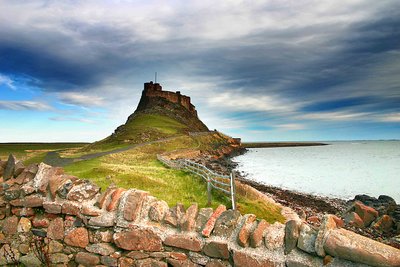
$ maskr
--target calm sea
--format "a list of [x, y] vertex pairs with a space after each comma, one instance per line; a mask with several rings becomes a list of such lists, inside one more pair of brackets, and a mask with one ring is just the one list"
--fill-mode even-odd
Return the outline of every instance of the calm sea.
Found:
[[382, 194], [388, 195], [394, 198], [400, 204], [400, 141], [349, 141], [347, 142], [331, 142], [326, 146], [300, 147], [276, 148], [260, 148], [250, 149], [246, 154], [233, 158], [239, 164], [236, 170], [246, 172], [249, 178], [266, 184], [296, 191], [320, 195], [350, 199], [359, 194], [366, 194], [377, 197]]

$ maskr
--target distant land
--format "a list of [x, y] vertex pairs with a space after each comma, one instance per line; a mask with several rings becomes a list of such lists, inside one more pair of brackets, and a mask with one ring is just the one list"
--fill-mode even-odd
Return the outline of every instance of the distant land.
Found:
[[310, 146], [318, 146], [329, 145], [325, 143], [315, 142], [243, 142], [242, 145], [243, 147], [248, 148], [264, 148], [283, 147], [291, 147]]

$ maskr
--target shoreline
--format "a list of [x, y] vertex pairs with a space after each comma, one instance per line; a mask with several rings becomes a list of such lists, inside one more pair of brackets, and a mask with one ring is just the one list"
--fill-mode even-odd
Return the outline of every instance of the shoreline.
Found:
[[270, 148], [289, 147], [294, 147], [313, 146], [321, 146], [330, 145], [326, 143], [316, 142], [243, 142], [242, 145], [245, 148]]

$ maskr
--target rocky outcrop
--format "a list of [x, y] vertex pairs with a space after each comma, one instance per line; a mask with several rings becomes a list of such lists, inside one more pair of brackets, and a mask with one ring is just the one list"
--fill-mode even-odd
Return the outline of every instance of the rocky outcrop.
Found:
[[[329, 266], [400, 266], [400, 250], [377, 242], [341, 228], [342, 224], [339, 218], [326, 214], [319, 229], [300, 220], [289, 221], [285, 224], [276, 223], [270, 224], [263, 220], [259, 220], [252, 214], [242, 215], [236, 211], [228, 210], [222, 205], [216, 209], [200, 208], [195, 204], [186, 209], [179, 204], [171, 208], [164, 201], [158, 200], [146, 192], [133, 189], [109, 188], [103, 194], [97, 186], [88, 181], [65, 175], [61, 169], [42, 164], [7, 171], [7, 181], [1, 176], [0, 199], [0, 245], [0, 266], [20, 262], [28, 266], [39, 266], [47, 264], [59, 266], [216, 266], [320, 266], [329, 263]], [[11, 156], [7, 162], [0, 162], [0, 166], [12, 166], [16, 160]], [[384, 219], [379, 223], [383, 227], [387, 226], [388, 220]]]

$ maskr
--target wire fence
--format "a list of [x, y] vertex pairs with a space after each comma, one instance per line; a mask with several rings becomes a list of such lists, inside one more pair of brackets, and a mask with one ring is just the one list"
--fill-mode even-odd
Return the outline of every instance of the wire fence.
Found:
[[164, 157], [160, 155], [157, 155], [157, 159], [164, 164], [172, 168], [181, 169], [188, 171], [197, 175], [203, 178], [207, 183], [207, 187], [208, 205], [211, 205], [212, 197], [211, 190], [214, 189], [222, 192], [229, 195], [232, 205], [232, 209], [235, 210], [236, 208], [236, 198], [235, 177], [234, 172], [231, 172], [230, 175], [225, 175], [219, 174], [211, 170], [205, 166], [201, 164], [188, 160], [181, 159], [175, 160], [171, 160]]

